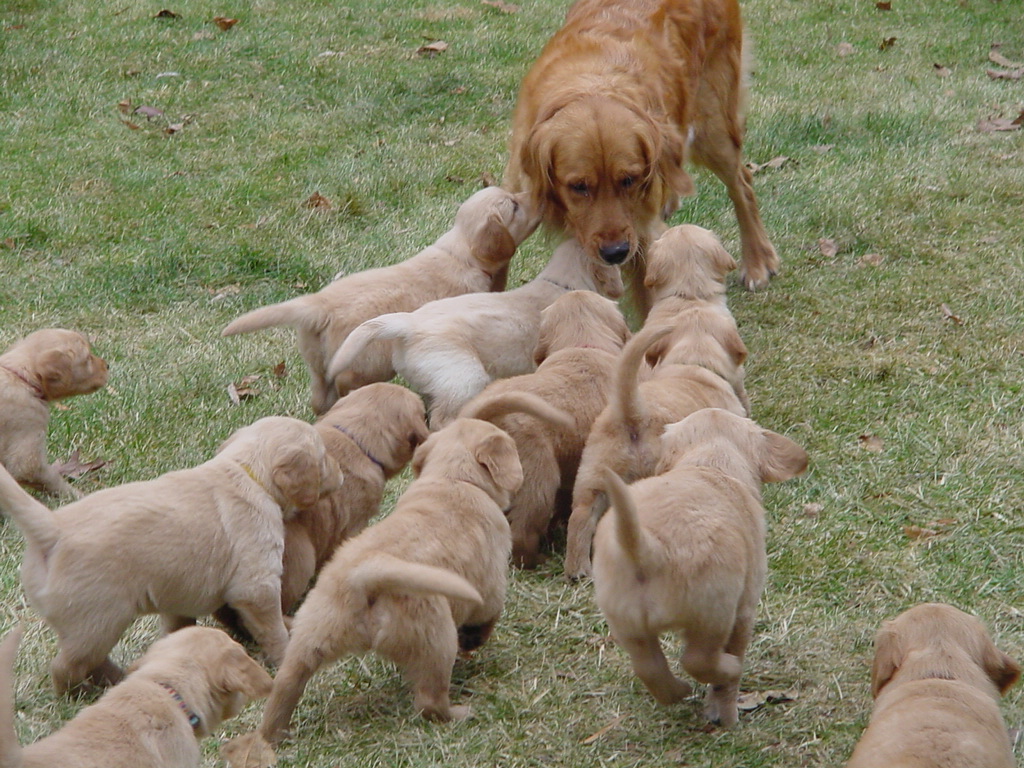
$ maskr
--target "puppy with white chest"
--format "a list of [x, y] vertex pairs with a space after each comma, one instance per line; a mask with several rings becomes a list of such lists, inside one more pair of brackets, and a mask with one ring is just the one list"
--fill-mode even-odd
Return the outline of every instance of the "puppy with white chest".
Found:
[[[508, 512], [513, 544], [513, 562], [524, 567], [534, 568], [544, 560], [539, 549], [556, 514], [556, 498], [560, 490], [571, 492], [584, 445], [594, 421], [606, 403], [619, 354], [630, 333], [616, 303], [588, 291], [572, 291], [541, 312], [540, 339], [534, 354], [538, 367], [535, 372], [490, 383], [484, 391], [465, 406], [459, 415], [488, 420], [505, 430], [516, 442], [525, 479]], [[527, 413], [515, 412], [506, 407], [509, 398], [525, 393], [535, 395], [567, 416], [560, 425], [542, 421]]]
[[876, 637], [871, 682], [875, 705], [869, 724], [856, 747], [846, 768], [877, 768], [884, 765], [905, 768], [1013, 768], [1016, 764], [1007, 730], [997, 702], [1020, 677], [1021, 666], [996, 646], [982, 623], [974, 617], [946, 604], [930, 603], [916, 606], [883, 624]]
[[495, 289], [499, 274], [503, 274], [518, 245], [535, 230], [539, 219], [526, 207], [526, 195], [514, 195], [495, 186], [475, 192], [458, 210], [453, 227], [429, 247], [403, 262], [342, 277], [318, 292], [254, 310], [232, 321], [221, 333], [226, 336], [278, 326], [291, 326], [297, 331], [300, 351], [311, 373], [313, 411], [324, 414], [337, 398], [360, 386], [393, 378], [395, 372], [391, 362], [391, 343], [383, 342], [372, 345], [340, 375], [328, 375], [328, 363], [353, 329], [366, 320], [388, 312], [408, 312], [439, 298]]
[[74, 498], [81, 497], [47, 460], [46, 439], [50, 403], [71, 396], [93, 393], [107, 384], [107, 363], [92, 353], [87, 339], [77, 332], [55, 328], [36, 331], [13, 345], [0, 356], [0, 462], [17, 481], [41, 487], [49, 493]]
[[218, 629], [190, 626], [155, 642], [131, 669], [125, 679], [54, 734], [21, 748], [15, 734], [12, 671], [21, 631], [11, 632], [0, 647], [0, 768], [199, 768], [201, 755], [198, 740], [211, 735], [221, 722], [237, 715], [248, 701], [268, 696], [273, 680], [239, 645]]
[[308, 681], [325, 664], [348, 655], [374, 652], [400, 666], [413, 688], [414, 707], [427, 718], [442, 720], [466, 718], [468, 707], [451, 705], [449, 694], [451, 671], [459, 650], [472, 650], [485, 641], [503, 609], [511, 544], [508, 524], [503, 513], [524, 479], [514, 443], [506, 433], [484, 421], [461, 418], [429, 437], [415, 452], [412, 465], [415, 478], [389, 515], [341, 546], [296, 614], [285, 660], [279, 670], [259, 730], [229, 742], [221, 752], [232, 766], [268, 765], [273, 758], [272, 747], [281, 740]]
[[659, 703], [667, 706], [691, 695], [692, 686], [673, 675], [658, 638], [667, 631], [679, 634], [685, 643], [681, 666], [695, 679], [710, 686], [705, 711], [707, 718], [728, 727], [736, 724], [739, 681], [767, 570], [764, 511], [761, 500], [761, 483], [784, 481], [805, 471], [808, 454], [791, 439], [764, 429], [748, 419], [721, 409], [704, 409], [665, 430], [663, 456], [656, 475], [627, 487], [610, 469], [605, 472], [606, 488], [612, 507], [596, 527], [593, 564], [596, 599], [616, 642], [629, 654], [634, 671]]
[[180, 628], [226, 604], [235, 609], [272, 664], [280, 663], [289, 637], [281, 614], [281, 577], [285, 519], [337, 488], [342, 478], [314, 427], [294, 419], [271, 416], [234, 432], [214, 458], [194, 468], [167, 473], [155, 479], [104, 489], [52, 512], [26, 493], [0, 468], [0, 508], [11, 517], [27, 541], [21, 572], [23, 586], [31, 604], [58, 635], [60, 650], [51, 667], [54, 686], [60, 693], [88, 682], [103, 685], [119, 682], [122, 672], [107, 655], [137, 615], [158, 613], [166, 631]]
[[599, 264], [588, 258], [577, 242], [570, 240], [559, 246], [538, 276], [524, 286], [504, 293], [476, 293], [434, 301], [411, 313], [392, 313], [367, 321], [351, 333], [332, 360], [328, 376], [341, 375], [361, 358], [368, 344], [377, 340], [394, 341], [393, 363], [396, 370], [427, 400], [431, 429], [438, 429], [456, 417], [461, 407], [493, 380], [531, 372], [537, 367], [532, 356], [539, 337], [541, 311], [570, 290], [592, 290], [612, 299], [620, 297], [623, 289], [618, 267]]

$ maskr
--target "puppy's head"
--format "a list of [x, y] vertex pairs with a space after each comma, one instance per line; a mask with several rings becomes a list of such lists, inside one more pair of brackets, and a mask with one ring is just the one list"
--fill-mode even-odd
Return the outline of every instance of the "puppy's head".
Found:
[[902, 672], [909, 679], [937, 678], [958, 680], [989, 688], [1003, 695], [1020, 678], [1021, 668], [1017, 662], [996, 647], [985, 627], [978, 619], [951, 606], [937, 603], [916, 605], [895, 619], [884, 623], [876, 636], [871, 680], [873, 697], [877, 695]]
[[672, 201], [693, 191], [692, 181], [682, 169], [685, 144], [677, 129], [667, 122], [651, 118], [639, 97], [626, 93], [610, 95], [566, 92], [556, 95], [539, 116], [522, 147], [519, 162], [529, 182], [535, 205], [549, 225], [572, 232], [593, 259], [608, 264], [619, 265], [635, 256], [651, 225], [656, 222]]
[[311, 507], [322, 497], [337, 490], [342, 482], [341, 472], [335, 460], [328, 454], [321, 438], [314, 427], [299, 420], [285, 417], [266, 417], [236, 431], [218, 448], [218, 455], [226, 456], [238, 462], [280, 504], [286, 520], [297, 512]]
[[91, 393], [107, 385], [108, 369], [105, 361], [92, 353], [87, 338], [78, 332], [61, 329], [45, 329], [32, 333], [10, 349], [18, 364], [28, 369], [25, 374], [35, 377], [46, 400], [57, 400], [72, 396]]
[[655, 474], [664, 473], [681, 461], [695, 462], [708, 466], [715, 466], [736, 477], [751, 476], [755, 482], [782, 482], [803, 473], [808, 465], [808, 455], [802, 447], [787, 437], [762, 428], [751, 420], [721, 408], [707, 408], [698, 411], [667, 427], [662, 437], [662, 456]]
[[422, 399], [408, 388], [389, 383], [375, 383], [354, 390], [340, 400], [316, 422], [317, 429], [334, 429], [340, 427], [358, 442], [359, 447], [381, 464], [387, 479], [399, 472], [410, 460], [414, 451], [429, 435]]
[[679, 225], [669, 229], [648, 247], [645, 255], [646, 265], [644, 284], [652, 293], [655, 301], [668, 296], [676, 296], [688, 299], [707, 299], [719, 296], [725, 292], [725, 276], [738, 266], [734, 258], [726, 251], [717, 237], [710, 231], [694, 225]]
[[432, 435], [414, 452], [411, 469], [416, 477], [435, 476], [450, 480], [469, 482], [487, 492], [499, 507], [505, 509], [510, 505], [512, 496], [519, 490], [524, 478], [515, 442], [501, 429], [485, 421], [460, 417]]
[[472, 258], [488, 271], [500, 269], [509, 263], [518, 246], [535, 230], [541, 217], [534, 213], [526, 194], [513, 194], [499, 187], [490, 186], [476, 192], [460, 206], [455, 219], [455, 227], [466, 235]]
[[538, 343], [534, 351], [534, 361], [538, 366], [551, 354], [562, 349], [581, 347], [591, 347], [617, 354], [631, 335], [623, 316], [616, 303], [593, 292], [579, 290], [568, 292], [542, 311]]
[[127, 670], [131, 674], [171, 685], [193, 711], [200, 716], [199, 736], [209, 735], [219, 723], [238, 714], [248, 701], [269, 696], [273, 682], [269, 674], [246, 654], [244, 648], [219, 629], [195, 626], [181, 629], [158, 640]]

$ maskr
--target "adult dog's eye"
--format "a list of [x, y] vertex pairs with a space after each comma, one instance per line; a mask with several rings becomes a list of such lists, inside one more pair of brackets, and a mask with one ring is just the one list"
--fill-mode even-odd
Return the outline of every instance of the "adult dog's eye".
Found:
[[634, 185], [635, 181], [634, 177], [630, 176], [625, 176], [620, 182], [620, 186], [624, 189], [629, 189]]
[[588, 185], [584, 182], [577, 182], [573, 183], [569, 183], [569, 187], [573, 192], [582, 196], [586, 196], [589, 194], [589, 190]]

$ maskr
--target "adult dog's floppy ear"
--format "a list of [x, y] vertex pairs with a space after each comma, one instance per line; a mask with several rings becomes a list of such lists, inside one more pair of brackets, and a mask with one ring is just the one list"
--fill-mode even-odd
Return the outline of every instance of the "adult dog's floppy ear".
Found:
[[512, 494], [519, 490], [524, 478], [518, 452], [514, 441], [506, 433], [490, 434], [479, 442], [474, 451], [474, 455], [477, 461], [488, 473], [497, 487], [502, 490]]

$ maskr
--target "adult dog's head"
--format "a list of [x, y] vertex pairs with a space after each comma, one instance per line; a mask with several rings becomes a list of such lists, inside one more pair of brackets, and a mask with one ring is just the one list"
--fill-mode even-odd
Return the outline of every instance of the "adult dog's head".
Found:
[[682, 168], [686, 146], [678, 130], [666, 121], [656, 117], [628, 94], [585, 93], [564, 93], [542, 110], [522, 145], [518, 159], [537, 208], [549, 225], [572, 232], [590, 256], [609, 264], [621, 264], [634, 256], [642, 244], [653, 238], [651, 227], [674, 209], [679, 196], [693, 193], [692, 181]]

